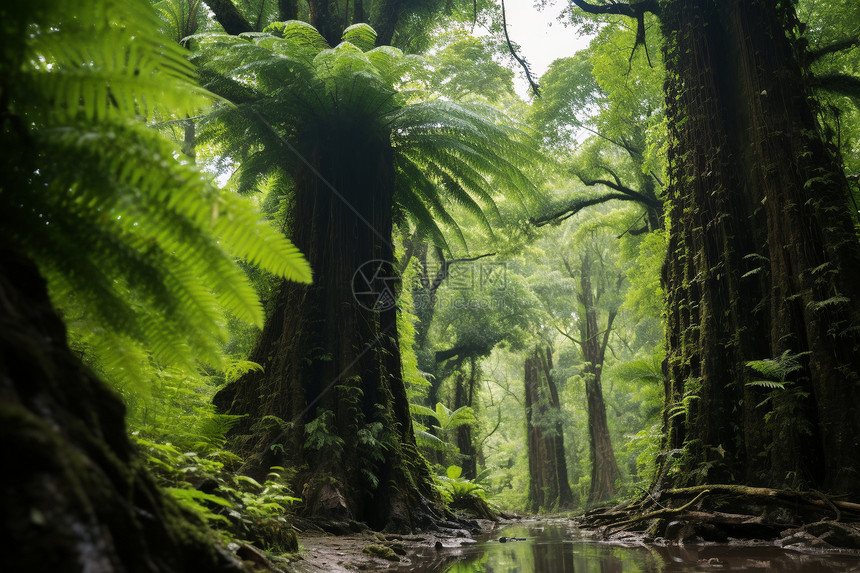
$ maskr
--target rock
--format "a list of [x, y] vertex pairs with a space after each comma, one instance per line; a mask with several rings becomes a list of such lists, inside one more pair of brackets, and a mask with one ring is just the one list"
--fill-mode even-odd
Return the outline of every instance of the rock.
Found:
[[362, 550], [363, 553], [391, 561], [398, 561], [400, 560], [398, 556], [391, 548], [378, 545], [369, 545]]
[[396, 554], [401, 556], [405, 556], [407, 552], [405, 546], [401, 543], [390, 543], [389, 541], [388, 545]]

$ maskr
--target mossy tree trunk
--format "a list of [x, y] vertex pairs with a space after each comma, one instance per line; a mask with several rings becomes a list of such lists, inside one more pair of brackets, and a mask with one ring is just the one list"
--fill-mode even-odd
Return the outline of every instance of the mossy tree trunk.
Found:
[[1, 571], [87, 571], [157, 573], [189, 571], [242, 571], [237, 561], [226, 554], [217, 552], [211, 540], [169, 499], [163, 497], [127, 438], [124, 403], [98, 379], [68, 347], [65, 328], [49, 299], [45, 282], [33, 263], [7, 245], [0, 246], [0, 431], [3, 437], [5, 468], [0, 475], [0, 494], [3, 498]]
[[[860, 275], [860, 251], [847, 201], [848, 187], [843, 171], [820, 127], [813, 98], [791, 37], [797, 23], [791, 2], [678, 0], [663, 4], [669, 151], [670, 244], [664, 279], [668, 297], [668, 373], [665, 424], [670, 453], [683, 455], [674, 482], [733, 482], [807, 487], [845, 494], [860, 495]], [[748, 361], [764, 359], [782, 368], [786, 389], [772, 391], [750, 383], [764, 377], [745, 366]]]
[[527, 442], [529, 466], [529, 483], [528, 506], [530, 511], [571, 508], [574, 502], [568, 479], [560, 401], [555, 383], [551, 377], [552, 363], [551, 349], [537, 349], [525, 359], [525, 404], [527, 428]]
[[417, 451], [401, 368], [395, 309], [387, 298], [375, 309], [373, 297], [353, 296], [353, 278], [365, 262], [383, 261], [364, 268], [366, 275], [380, 273], [373, 286], [378, 294], [394, 287], [392, 232], [393, 176], [392, 150], [386, 137], [368, 138], [369, 130], [358, 128], [318, 134], [319, 140], [303, 144], [310, 166], [297, 174], [292, 218], [289, 224], [291, 238], [307, 257], [315, 274], [313, 286], [284, 282], [250, 359], [262, 365], [266, 371], [251, 373], [217, 393], [215, 403], [222, 411], [245, 415], [232, 433], [232, 445], [250, 459], [246, 470], [260, 476], [273, 464], [297, 469], [297, 489], [309, 514], [329, 518], [362, 520], [376, 528], [410, 529], [422, 525], [427, 516], [427, 500], [433, 497], [428, 469]]

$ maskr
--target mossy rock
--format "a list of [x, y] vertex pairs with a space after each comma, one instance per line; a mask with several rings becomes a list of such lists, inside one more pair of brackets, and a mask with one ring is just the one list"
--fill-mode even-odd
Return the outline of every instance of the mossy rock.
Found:
[[369, 545], [362, 550], [363, 553], [391, 561], [399, 561], [399, 557], [391, 548], [378, 545]]

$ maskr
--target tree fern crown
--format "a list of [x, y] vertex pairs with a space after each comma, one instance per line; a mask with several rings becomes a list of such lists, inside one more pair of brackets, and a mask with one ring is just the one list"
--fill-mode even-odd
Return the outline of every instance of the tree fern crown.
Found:
[[453, 214], [454, 205], [470, 213], [491, 233], [491, 220], [500, 218], [496, 202], [503, 195], [520, 202], [538, 189], [522, 168], [542, 161], [530, 136], [507, 116], [489, 105], [453, 103], [433, 93], [427, 81], [431, 61], [388, 46], [375, 47], [376, 33], [364, 23], [346, 28], [341, 43], [331, 48], [315, 29], [301, 21], [273, 23], [264, 33], [236, 36], [203, 33], [192, 38], [196, 48], [194, 58], [206, 87], [234, 103], [236, 107], [220, 106], [205, 119], [200, 138], [239, 165], [232, 180], [241, 193], [258, 190], [262, 181], [283, 180], [273, 191], [287, 195], [291, 180], [302, 168], [303, 152], [322, 142], [327, 146], [345, 146], [336, 152], [349, 155], [350, 146], [373, 140], [386, 142], [393, 148], [395, 167], [395, 221], [410, 221], [423, 227], [438, 246], [450, 246], [440, 223], [452, 230], [458, 243], [465, 242]]

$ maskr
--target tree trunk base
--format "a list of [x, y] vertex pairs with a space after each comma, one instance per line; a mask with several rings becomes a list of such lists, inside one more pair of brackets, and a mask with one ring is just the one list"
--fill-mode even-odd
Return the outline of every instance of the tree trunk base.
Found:
[[668, 489], [647, 495], [636, 502], [611, 508], [605, 507], [591, 510], [578, 520], [579, 526], [597, 529], [604, 539], [623, 541], [634, 532], [643, 534], [643, 541], [663, 541], [682, 544], [708, 542], [724, 542], [735, 539], [768, 541], [785, 548], [824, 550], [832, 549], [860, 551], [860, 504], [831, 498], [817, 491], [803, 492], [737, 485], [716, 484], [682, 488]]

